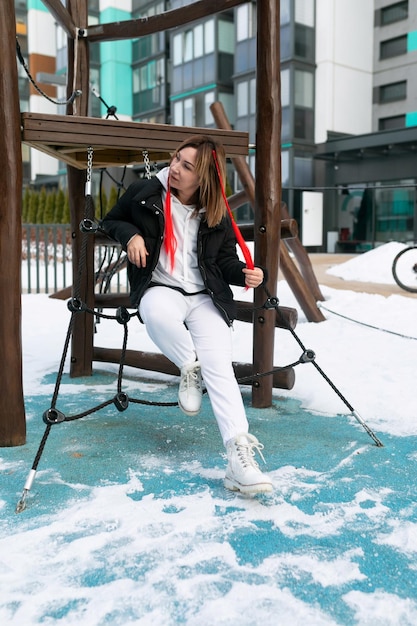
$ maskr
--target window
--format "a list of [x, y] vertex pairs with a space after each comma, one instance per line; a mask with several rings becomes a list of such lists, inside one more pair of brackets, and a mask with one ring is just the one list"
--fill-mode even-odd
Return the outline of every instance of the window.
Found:
[[220, 19], [218, 23], [218, 46], [219, 52], [223, 52], [231, 54], [235, 53], [234, 52], [234, 26], [233, 22], [226, 21]]
[[404, 35], [399, 37], [384, 41], [380, 43], [380, 59], [385, 59], [404, 54], [407, 52], [407, 37], [408, 36]]
[[250, 115], [254, 115], [256, 111], [256, 79], [254, 77], [248, 81], [242, 81], [236, 84], [237, 117], [244, 117]]
[[214, 20], [212, 19], [207, 21], [203, 24], [199, 24], [194, 27], [175, 35], [172, 40], [172, 58], [173, 66], [178, 66], [195, 59], [214, 52], [215, 48]]
[[249, 110], [250, 114], [255, 114], [256, 110], [256, 79], [254, 78], [249, 81]]
[[212, 19], [204, 23], [204, 53], [207, 54], [213, 53], [215, 49], [215, 39], [214, 24], [214, 20]]
[[295, 70], [295, 74], [294, 78], [295, 82], [295, 87], [294, 100], [295, 106], [298, 106], [312, 108], [313, 106], [313, 74], [310, 72], [298, 70]]
[[184, 125], [187, 126], [193, 126], [194, 124], [194, 103], [193, 98], [187, 98], [183, 101], [184, 103]]
[[[133, 59], [137, 61], [143, 61], [144, 57], [163, 52], [165, 48], [165, 35], [162, 33], [156, 33], [151, 35], [140, 37], [132, 42], [133, 54]], [[133, 8], [133, 18], [138, 19], [145, 18], [157, 15], [164, 12], [164, 2], [158, 2], [144, 10], [142, 7]]]
[[399, 2], [381, 9], [381, 25], [385, 25], [405, 19], [407, 19], [408, 15], [408, 0]]
[[290, 22], [290, 0], [281, 0], [280, 7], [280, 25], [289, 24]]
[[307, 26], [314, 27], [314, 11], [315, 3], [310, 0], [295, 0], [295, 22]]
[[313, 160], [311, 156], [299, 155], [298, 157], [297, 154], [294, 158], [294, 185], [302, 187], [305, 186], [311, 186], [313, 179]]
[[207, 126], [213, 124], [213, 116], [210, 109], [210, 105], [215, 101], [215, 95], [214, 91], [211, 91], [204, 94], [204, 124]]
[[254, 37], [256, 34], [256, 6], [253, 2], [239, 6], [236, 10], [236, 37], [237, 41], [242, 41]]
[[289, 184], [289, 151], [284, 149], [281, 153], [281, 170], [282, 186], [288, 186]]
[[198, 58], [203, 56], [204, 50], [204, 35], [203, 24], [200, 24], [195, 27], [194, 32], [194, 58]]
[[285, 25], [280, 27], [280, 56], [281, 60], [288, 59], [292, 56], [291, 53], [292, 38], [291, 37], [291, 29], [290, 25]]
[[313, 112], [311, 109], [307, 109], [295, 108], [294, 113], [294, 138], [301, 139], [307, 141], [313, 141], [314, 135], [314, 123]]
[[403, 81], [385, 85], [379, 86], [379, 103], [387, 103], [405, 99], [407, 90], [407, 81]]
[[289, 107], [282, 107], [281, 136], [283, 142], [290, 141], [292, 139], [291, 124], [291, 112]]
[[186, 30], [183, 36], [183, 61], [186, 62], [192, 60], [193, 56], [193, 30]]
[[151, 61], [145, 65], [133, 69], [133, 92], [137, 93], [158, 87], [165, 82], [165, 68], [163, 59]]
[[378, 124], [378, 130], [382, 131], [383, 130], [388, 130], [401, 128], [405, 128], [405, 114], [396, 116], [384, 118], [379, 119]]
[[315, 52], [315, 40], [314, 29], [312, 28], [297, 24], [295, 26], [295, 38], [294, 51], [295, 55], [304, 59], [314, 60]]
[[194, 126], [194, 103], [193, 98], [185, 98], [187, 99], [176, 101], [174, 103], [173, 109], [174, 117], [173, 124], [179, 126]]
[[249, 111], [248, 108], [249, 104], [249, 100], [248, 96], [249, 86], [247, 81], [242, 81], [237, 84], [237, 116], [240, 117], [247, 116]]
[[178, 34], [173, 37], [173, 44], [172, 61], [174, 66], [180, 65], [182, 62], [182, 39], [183, 35], [182, 34]]
[[290, 69], [285, 69], [281, 71], [281, 102], [283, 108], [290, 105]]
[[232, 125], [236, 124], [235, 123], [235, 102], [234, 95], [230, 93], [220, 92], [218, 95], [218, 100], [222, 103], [226, 113], [226, 115]]

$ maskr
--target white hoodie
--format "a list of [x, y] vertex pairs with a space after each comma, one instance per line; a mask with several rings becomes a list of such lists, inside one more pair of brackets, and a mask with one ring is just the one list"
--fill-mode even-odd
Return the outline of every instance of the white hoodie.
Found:
[[[152, 275], [152, 280], [168, 286], [179, 287], [188, 293], [193, 293], [204, 289], [204, 285], [198, 265], [197, 250], [197, 235], [201, 219], [201, 215], [206, 209], [201, 210], [198, 215], [195, 215], [195, 205], [184, 205], [171, 193], [171, 210], [173, 225], [173, 230], [177, 244], [175, 254], [173, 270], [171, 274], [168, 256], [162, 244], [158, 263]], [[161, 200], [165, 204], [169, 167], [165, 167], [157, 175], [164, 188]]]

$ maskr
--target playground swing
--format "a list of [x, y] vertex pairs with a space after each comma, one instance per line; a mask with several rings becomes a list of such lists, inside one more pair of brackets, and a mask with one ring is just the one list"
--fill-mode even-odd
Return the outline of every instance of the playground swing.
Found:
[[[130, 397], [123, 389], [123, 376], [128, 339], [128, 324], [132, 318], [138, 317], [138, 312], [130, 313], [126, 307], [119, 305], [115, 315], [108, 315], [97, 309], [91, 309], [80, 298], [79, 286], [86, 259], [87, 239], [100, 231], [100, 224], [95, 220], [93, 201], [91, 194], [91, 180], [93, 161], [93, 149], [90, 145], [87, 151], [87, 173], [85, 191], [85, 215], [79, 226], [82, 236], [81, 252], [77, 277], [73, 290], [73, 297], [66, 303], [71, 314], [50, 408], [43, 412], [43, 419], [46, 427], [32, 466], [25, 483], [21, 497], [16, 507], [16, 513], [22, 512], [26, 507], [26, 500], [34, 481], [39, 463], [49, 435], [53, 425], [77, 420], [92, 414], [112, 404], [121, 412], [125, 411], [131, 403], [163, 407], [177, 406], [178, 402], [158, 402]], [[123, 341], [117, 379], [117, 389], [114, 396], [97, 405], [78, 414], [66, 415], [57, 406], [60, 386], [75, 318], [80, 313], [93, 315], [98, 319], [102, 318], [116, 321], [124, 327]], [[294, 362], [284, 366], [274, 367], [271, 371], [253, 374], [237, 378], [239, 384], [256, 384], [257, 380], [292, 368], [300, 364], [311, 363], [336, 393], [378, 447], [383, 447], [382, 443], [357, 412], [317, 364], [314, 351], [305, 347], [281, 308], [277, 297], [271, 295], [264, 284], [263, 288], [268, 298], [262, 306], [252, 310], [275, 310], [279, 326], [290, 331], [302, 351], [301, 356]], [[143, 150], [143, 159], [146, 177], [151, 178], [149, 155], [147, 150]]]

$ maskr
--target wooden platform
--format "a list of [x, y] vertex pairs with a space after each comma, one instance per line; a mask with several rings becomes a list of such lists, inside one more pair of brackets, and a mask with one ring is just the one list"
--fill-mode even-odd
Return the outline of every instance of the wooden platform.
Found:
[[249, 133], [206, 128], [182, 127], [169, 125], [127, 122], [110, 119], [62, 115], [50, 115], [35, 113], [23, 113], [21, 117], [22, 142], [79, 169], [86, 169], [87, 149], [90, 145], [94, 150], [93, 167], [121, 166], [143, 162], [143, 150], [148, 150], [150, 161], [164, 161], [169, 160], [170, 155], [181, 142], [193, 134], [204, 134], [222, 143], [228, 157], [246, 156], [248, 152]]

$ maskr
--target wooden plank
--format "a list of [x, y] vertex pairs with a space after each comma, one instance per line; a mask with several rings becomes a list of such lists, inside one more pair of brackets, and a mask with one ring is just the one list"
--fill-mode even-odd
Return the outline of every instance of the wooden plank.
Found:
[[133, 122], [119, 121], [99, 118], [67, 115], [50, 115], [34, 113], [22, 113], [22, 120], [23, 133], [52, 133], [58, 141], [67, 141], [73, 136], [88, 140], [92, 137], [96, 139], [98, 145], [107, 145], [107, 138], [114, 139], [127, 140], [129, 145], [137, 145], [137, 141], [153, 141], [155, 146], [165, 150], [167, 143], [175, 146], [184, 139], [193, 134], [204, 134], [216, 140], [221, 141], [226, 149], [239, 149], [248, 152], [248, 132], [229, 130], [221, 130], [213, 128], [204, 128]]
[[[125, 293], [95, 293], [94, 307], [99, 308], [108, 309], [122, 307], [129, 309], [133, 308], [130, 301], [129, 295]], [[297, 310], [292, 308], [279, 306], [279, 315], [276, 316], [275, 325], [277, 328], [290, 329], [295, 329], [298, 319], [298, 315]], [[236, 320], [245, 322], [252, 323], [254, 313], [262, 314], [262, 309], [255, 311], [252, 303], [243, 301], [236, 301], [237, 307], [237, 311]], [[67, 290], [63, 290], [61, 299], [66, 299], [69, 295]], [[55, 299], [59, 297], [58, 294], [54, 294]]]
[[[179, 375], [179, 371], [177, 367], [162, 354], [130, 350], [126, 350], [124, 357], [124, 365], [150, 371], [155, 371], [172, 375]], [[295, 380], [295, 373], [293, 367], [289, 367], [285, 369], [276, 371], [270, 376], [273, 387], [289, 390], [293, 388]], [[122, 352], [120, 349], [96, 347], [94, 349], [93, 360], [98, 362], [115, 363], [120, 363]], [[247, 378], [249, 379], [241, 384], [251, 384], [250, 378], [253, 370], [252, 364], [233, 362], [233, 367], [236, 378], [239, 379]]]
[[89, 26], [87, 33], [88, 40], [91, 42], [130, 39], [168, 30], [214, 14], [228, 10], [247, 1], [248, 0], [209, 0], [200, 0], [180, 8], [139, 19], [122, 21], [113, 23], [100, 24]]
[[194, 134], [204, 134], [223, 144], [227, 157], [246, 156], [248, 152], [249, 133], [208, 128], [180, 127], [170, 125], [114, 121], [87, 117], [63, 115], [51, 115], [32, 113], [23, 113], [21, 117], [22, 127], [22, 141], [79, 169], [86, 169], [86, 150], [91, 145], [94, 149], [94, 166], [124, 165], [143, 162], [142, 150], [147, 150], [152, 161], [169, 160], [170, 155], [183, 140]]

